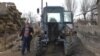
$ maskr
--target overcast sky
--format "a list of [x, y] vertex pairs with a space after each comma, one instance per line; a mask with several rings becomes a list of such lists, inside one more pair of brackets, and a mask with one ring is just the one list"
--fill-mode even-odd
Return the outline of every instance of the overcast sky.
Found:
[[[16, 5], [18, 10], [22, 12], [23, 13], [28, 13], [29, 12], [36, 13], [36, 9], [39, 8], [41, 8], [41, 0], [0, 0], [2, 2], [14, 2]], [[60, 6], [64, 5], [64, 0], [48, 0], [44, 0], [44, 5], [45, 7], [46, 1], [49, 3], [47, 4], [51, 6], [54, 5]]]
[[[23, 14], [30, 12], [34, 14], [36, 14], [36, 10], [37, 8], [41, 8], [41, 0], [0, 0], [0, 2], [14, 2], [16, 4], [17, 8], [20, 12], [25, 13]], [[65, 0], [45, 0], [43, 1], [44, 3], [44, 7], [46, 4], [47, 1], [48, 3], [48, 5], [51, 6], [64, 6], [65, 4]], [[81, 9], [81, 5], [79, 4], [81, 4], [83, 0], [75, 0], [77, 4], [77, 8], [75, 12], [76, 15], [80, 14], [82, 11], [79, 9]], [[87, 0], [87, 2], [91, 3], [92, 5], [95, 0], [91, 0]], [[92, 4], [91, 2], [92, 1], [93, 1]], [[82, 16], [81, 15], [81, 17], [82, 17]]]

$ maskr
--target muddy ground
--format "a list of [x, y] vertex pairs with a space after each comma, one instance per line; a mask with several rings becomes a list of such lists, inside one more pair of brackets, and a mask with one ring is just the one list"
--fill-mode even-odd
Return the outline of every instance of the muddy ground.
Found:
[[[73, 45], [71, 49], [71, 53], [67, 56], [96, 56], [96, 55], [87, 49], [82, 43], [78, 37], [74, 37], [76, 38], [73, 38]], [[63, 52], [63, 49], [60, 48], [63, 48], [59, 46], [57, 47], [53, 45], [50, 45], [47, 49], [45, 53], [45, 56], [65, 56]], [[8, 50], [4, 52], [2, 52], [1, 51], [0, 56], [22, 56], [20, 52], [21, 51], [16, 51]], [[34, 40], [33, 38], [31, 45], [31, 53], [26, 53], [26, 55], [24, 56], [35, 56], [34, 53], [34, 49], [33, 51], [34, 47], [34, 42], [33, 44]], [[36, 37], [35, 39], [37, 39]]]

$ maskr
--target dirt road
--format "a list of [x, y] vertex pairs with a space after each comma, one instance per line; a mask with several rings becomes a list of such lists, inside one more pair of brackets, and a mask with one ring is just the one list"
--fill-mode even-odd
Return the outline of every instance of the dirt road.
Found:
[[[67, 56], [95, 56], [95, 54], [90, 51], [85, 47], [83, 45], [79, 38], [75, 37], [77, 38], [73, 38], [73, 45], [71, 49], [72, 50], [70, 55]], [[63, 53], [64, 55], [63, 50], [64, 49], [60, 49], [63, 47], [58, 46], [58, 47], [54, 45], [50, 44], [47, 49], [45, 55], [46, 56], [64, 56]], [[21, 56], [21, 55], [20, 51], [15, 51], [7, 50], [9, 51], [2, 52], [1, 51], [0, 56]], [[33, 44], [34, 40], [33, 38], [31, 45], [31, 53], [26, 53], [26, 56], [35, 56], [34, 53], [34, 49], [33, 51], [34, 47], [34, 42]], [[35, 38], [35, 40], [36, 40], [36, 39]]]

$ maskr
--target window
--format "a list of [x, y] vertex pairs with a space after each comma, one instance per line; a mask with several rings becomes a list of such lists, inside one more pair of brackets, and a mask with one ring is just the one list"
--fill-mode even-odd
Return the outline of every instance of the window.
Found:
[[47, 13], [48, 18], [47, 21], [50, 22], [60, 22], [60, 13]]
[[71, 18], [71, 12], [64, 12], [64, 22], [72, 22], [72, 18], [71, 20], [72, 16]]

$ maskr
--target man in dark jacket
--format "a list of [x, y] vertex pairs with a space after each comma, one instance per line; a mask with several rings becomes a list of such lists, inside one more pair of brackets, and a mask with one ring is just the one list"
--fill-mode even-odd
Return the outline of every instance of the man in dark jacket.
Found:
[[22, 36], [22, 54], [23, 56], [26, 48], [29, 53], [30, 51], [30, 43], [32, 39], [32, 35], [33, 31], [32, 27], [30, 27], [29, 23], [26, 23], [22, 30], [21, 31], [20, 36]]

